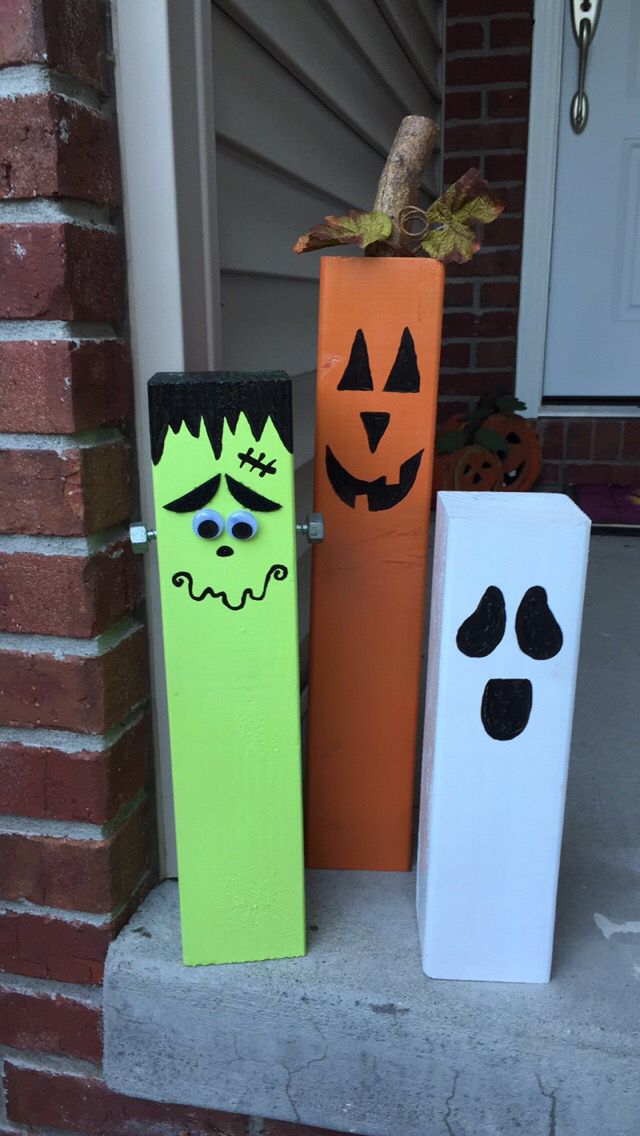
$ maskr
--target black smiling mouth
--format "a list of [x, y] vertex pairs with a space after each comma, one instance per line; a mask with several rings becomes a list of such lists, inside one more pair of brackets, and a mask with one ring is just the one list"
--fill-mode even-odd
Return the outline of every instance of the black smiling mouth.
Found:
[[357, 478], [342, 466], [327, 445], [325, 456], [327, 474], [331, 485], [337, 496], [350, 508], [354, 508], [356, 496], [366, 496], [369, 511], [381, 511], [394, 507], [406, 497], [414, 485], [420, 466], [424, 450], [420, 450], [401, 464], [398, 483], [388, 483], [385, 476], [369, 481]]

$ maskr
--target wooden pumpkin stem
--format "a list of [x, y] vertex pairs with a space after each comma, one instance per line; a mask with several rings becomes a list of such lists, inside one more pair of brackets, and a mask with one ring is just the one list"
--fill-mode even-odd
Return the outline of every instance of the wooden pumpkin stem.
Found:
[[[424, 170], [431, 157], [439, 128], [430, 118], [411, 114], [403, 118], [388, 155], [378, 186], [373, 209], [385, 213], [391, 218], [393, 227], [390, 240], [409, 252], [410, 237], [400, 227], [400, 213], [408, 207], [416, 205]], [[366, 251], [366, 255], [391, 255], [388, 249], [378, 243], [370, 246]]]

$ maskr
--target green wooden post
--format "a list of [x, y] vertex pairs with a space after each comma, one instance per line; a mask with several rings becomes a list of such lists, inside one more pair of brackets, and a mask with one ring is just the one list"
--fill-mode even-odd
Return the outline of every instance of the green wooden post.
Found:
[[282, 372], [251, 374], [214, 372], [202, 374], [157, 374], [149, 382], [154, 494], [176, 827], [183, 952], [185, 964], [236, 962], [302, 955], [305, 949], [301, 796], [296, 565], [290, 381]]

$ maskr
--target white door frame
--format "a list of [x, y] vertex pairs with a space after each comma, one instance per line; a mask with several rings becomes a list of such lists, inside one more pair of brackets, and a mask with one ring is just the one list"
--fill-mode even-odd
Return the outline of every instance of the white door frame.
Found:
[[527, 416], [640, 417], [640, 407], [615, 405], [542, 405], [555, 195], [559, 119], [561, 113], [568, 113], [568, 108], [560, 106], [564, 14], [566, 0], [535, 0], [531, 74], [529, 123], [520, 301], [517, 338], [516, 395], [527, 405]]
[[[211, 0], [112, 0], [118, 122], [123, 183], [130, 328], [134, 379], [135, 415], [141, 517], [149, 529], [154, 528], [146, 381], [157, 371], [212, 370], [219, 364], [220, 344], [219, 318], [220, 306], [211, 45]], [[152, 545], [145, 555], [147, 613], [150, 647], [161, 876], [176, 874], [167, 716], [156, 554]]]

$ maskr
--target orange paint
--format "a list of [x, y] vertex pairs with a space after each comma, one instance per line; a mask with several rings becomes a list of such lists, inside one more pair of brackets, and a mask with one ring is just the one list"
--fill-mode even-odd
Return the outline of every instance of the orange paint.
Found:
[[321, 264], [315, 477], [315, 508], [325, 516], [325, 542], [314, 547], [307, 773], [307, 861], [310, 867], [399, 870], [409, 868], [429, 509], [444, 277], [442, 265], [430, 259], [324, 258]]

